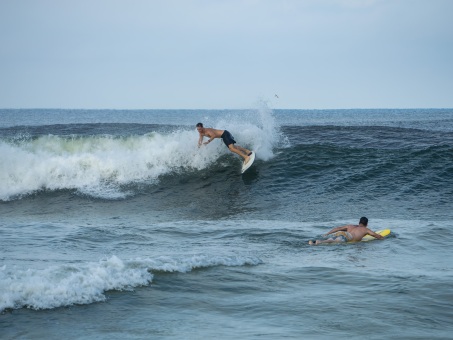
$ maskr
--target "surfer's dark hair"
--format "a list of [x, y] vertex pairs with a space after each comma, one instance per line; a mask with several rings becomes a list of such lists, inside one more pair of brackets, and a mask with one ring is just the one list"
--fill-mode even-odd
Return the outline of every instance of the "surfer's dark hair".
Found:
[[367, 226], [368, 222], [368, 218], [365, 217], [361, 217], [359, 223], [360, 224], [361, 224], [365, 226]]
[[203, 127], [203, 124], [201, 123], [197, 123], [196, 127]]

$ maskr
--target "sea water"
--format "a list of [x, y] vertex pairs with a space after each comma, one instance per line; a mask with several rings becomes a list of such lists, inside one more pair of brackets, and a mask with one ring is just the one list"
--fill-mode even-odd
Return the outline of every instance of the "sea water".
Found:
[[[453, 280], [451, 259], [453, 240], [453, 109], [395, 110], [272, 110], [264, 104], [247, 110], [0, 110], [0, 339], [69, 338], [100, 339], [157, 339], [161, 338], [204, 339], [292, 338], [297, 339], [353, 338], [358, 339], [448, 339], [453, 333]], [[312, 247], [307, 242], [338, 226], [357, 222], [361, 216], [368, 216], [371, 230], [391, 228], [390, 238], [380, 241]], [[229, 151], [220, 139], [198, 149], [196, 125], [199, 121], [207, 127], [230, 130], [238, 144], [256, 152], [255, 164], [241, 176], [241, 159]]]

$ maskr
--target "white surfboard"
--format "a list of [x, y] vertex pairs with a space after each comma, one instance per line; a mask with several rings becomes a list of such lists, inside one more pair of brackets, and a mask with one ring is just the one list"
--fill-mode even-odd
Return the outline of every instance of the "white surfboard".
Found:
[[252, 164], [254, 163], [255, 157], [255, 152], [252, 151], [252, 155], [251, 153], [249, 160], [246, 164], [244, 162], [243, 164], [241, 173], [243, 173], [248, 169], [249, 169]]

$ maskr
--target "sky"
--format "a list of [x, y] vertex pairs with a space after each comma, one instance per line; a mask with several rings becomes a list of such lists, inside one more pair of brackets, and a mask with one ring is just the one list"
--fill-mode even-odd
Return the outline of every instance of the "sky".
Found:
[[263, 101], [274, 109], [421, 108], [453, 108], [453, 1], [449, 0], [0, 0], [0, 108], [135, 109], [247, 109]]

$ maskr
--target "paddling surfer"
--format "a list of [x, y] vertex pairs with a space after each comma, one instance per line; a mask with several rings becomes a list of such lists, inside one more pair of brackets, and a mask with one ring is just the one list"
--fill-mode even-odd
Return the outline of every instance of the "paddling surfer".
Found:
[[309, 243], [311, 245], [317, 245], [325, 243], [355, 242], [360, 242], [365, 235], [370, 235], [378, 239], [384, 239], [384, 237], [378, 234], [367, 228], [368, 223], [368, 219], [366, 217], [362, 217], [359, 222], [359, 225], [347, 225], [335, 228], [334, 228], [324, 235], [325, 238], [328, 235], [332, 234], [332, 236], [325, 240], [310, 240]]
[[[202, 123], [198, 123], [196, 126], [200, 136], [199, 135], [198, 147], [209, 144], [213, 139], [217, 138], [221, 138], [230, 151], [239, 155], [244, 159], [244, 164], [248, 163], [250, 156], [252, 153], [251, 151], [240, 146], [235, 144], [236, 142], [230, 132], [226, 130], [219, 130], [211, 128], [205, 128]], [[209, 137], [209, 141], [203, 142], [203, 137]]]

